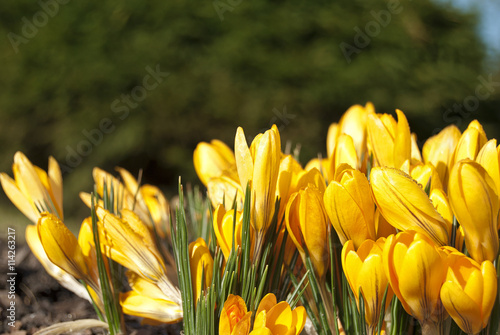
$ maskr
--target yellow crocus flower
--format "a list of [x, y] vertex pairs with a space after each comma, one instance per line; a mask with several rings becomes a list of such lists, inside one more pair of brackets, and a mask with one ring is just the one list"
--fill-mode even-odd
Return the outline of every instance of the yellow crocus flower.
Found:
[[368, 181], [365, 175], [360, 171], [349, 168], [344, 170], [341, 174], [336, 176], [336, 180], [332, 181], [327, 188], [324, 197], [324, 202], [326, 211], [331, 222], [339, 237], [342, 244], [349, 240], [353, 240], [355, 247], [359, 247], [364, 240], [369, 239], [375, 240], [376, 236], [374, 220], [375, 206], [372, 198]]
[[376, 167], [371, 170], [370, 179], [371, 187], [374, 199], [380, 212], [389, 223], [398, 229], [403, 230], [414, 230], [427, 235], [439, 245], [446, 245], [449, 239], [447, 226], [445, 221], [441, 215], [437, 212], [424, 190], [408, 175], [400, 170], [386, 167]]
[[[500, 144], [498, 147], [496, 139], [492, 139], [485, 144], [480, 151], [477, 156], [476, 161], [482, 166], [483, 166], [495, 183], [497, 192], [500, 196]], [[499, 230], [500, 228], [500, 220], [499, 222]]]
[[446, 277], [447, 254], [439, 249], [426, 235], [412, 231], [406, 231], [388, 237], [383, 250], [383, 259], [385, 272], [395, 295], [398, 297], [407, 313], [418, 319], [424, 329], [435, 328], [446, 316], [440, 298], [440, 289]]
[[468, 257], [458, 252], [453, 252], [448, 257], [448, 263], [449, 265], [446, 280], [442, 286], [440, 293], [441, 300], [446, 310], [461, 329], [468, 334], [477, 334], [488, 325], [488, 321], [497, 295], [497, 279], [495, 267], [490, 261], [485, 261], [480, 264]]
[[12, 167], [14, 175], [14, 179], [10, 178], [6, 173], [0, 173], [0, 181], [6, 194], [15, 206], [29, 219], [35, 224], [43, 210], [54, 214], [63, 220], [63, 215], [62, 202], [63, 198], [62, 181], [62, 176], [60, 168], [57, 162], [53, 157], [49, 157], [48, 172], [32, 164], [24, 154], [18, 151], [14, 156], [14, 162]]
[[373, 112], [369, 112], [367, 122], [368, 146], [373, 156], [374, 162], [374, 166], [385, 166], [397, 168], [401, 168], [406, 162], [410, 162], [411, 156], [411, 134], [407, 119], [402, 111], [396, 110], [398, 122], [389, 114], [377, 114]]
[[323, 278], [328, 268], [329, 260], [328, 243], [329, 225], [325, 210], [321, 193], [313, 185], [292, 194], [288, 202], [285, 217], [286, 226], [290, 237], [299, 251], [305, 264], [305, 247], [307, 249], [313, 265], [318, 277]]
[[336, 142], [339, 132], [339, 125], [336, 123], [332, 123], [329, 127], [327, 134], [327, 140], [326, 144], [327, 150], [327, 157], [333, 157], [334, 151], [336, 146]]
[[251, 185], [252, 198], [252, 216], [251, 224], [259, 236], [259, 240], [262, 238], [274, 215], [275, 207], [277, 182], [278, 178], [281, 158], [281, 144], [279, 132], [275, 124], [271, 129], [262, 134], [257, 135], [252, 142], [250, 148], [248, 147], [242, 127], [238, 128], [235, 139], [235, 153], [237, 169], [242, 189], [246, 189], [248, 183]]
[[424, 163], [430, 163], [435, 167], [445, 190], [447, 189], [449, 174], [449, 163], [461, 136], [460, 130], [454, 125], [449, 125], [437, 134], [429, 138], [424, 144], [422, 152]]
[[252, 311], [247, 311], [247, 307], [243, 299], [239, 296], [230, 294], [224, 303], [224, 305], [220, 315], [219, 332], [220, 335], [245, 335], [250, 332], [251, 320]]
[[279, 335], [297, 335], [301, 333], [306, 321], [307, 315], [304, 307], [300, 306], [292, 310], [288, 303], [284, 301], [277, 303], [276, 295], [269, 293], [262, 298], [255, 315], [253, 330], [250, 335], [266, 334]]
[[233, 152], [226, 144], [219, 140], [212, 140], [210, 143], [202, 142], [197, 145], [193, 155], [194, 166], [198, 176], [204, 185], [207, 186], [210, 179], [220, 177], [224, 175], [229, 177], [234, 180], [238, 181], [238, 174], [237, 174], [235, 157]]
[[189, 246], [189, 255], [191, 272], [193, 291], [193, 295], [196, 300], [201, 296], [202, 291], [210, 286], [212, 281], [213, 259], [211, 255], [208, 247], [205, 242], [203, 238], [198, 238], [197, 240], [190, 243]]
[[234, 237], [234, 240], [235, 247], [241, 246], [242, 212], [233, 210], [226, 211], [223, 205], [219, 205], [214, 211], [213, 220], [214, 220], [213, 225], [214, 230], [217, 241], [220, 248], [223, 253], [225, 260], [227, 260], [231, 251]]
[[465, 242], [468, 250], [472, 258], [478, 262], [482, 262], [485, 260], [493, 261], [497, 256], [499, 248], [498, 225], [499, 200], [494, 180], [490, 177], [485, 169], [478, 163], [469, 159], [465, 159], [458, 162], [453, 168], [450, 175], [450, 181], [448, 193], [451, 206], [456, 217], [465, 232]]
[[456, 163], [463, 159], [468, 159], [475, 160], [478, 154], [481, 149], [487, 142], [487, 138], [483, 128], [481, 124], [477, 120], [473, 120], [468, 126], [468, 127], [461, 136], [451, 157], [448, 166], [450, 171]]
[[111, 213], [99, 206], [96, 206], [96, 213], [99, 220], [99, 229], [103, 236], [100, 242], [107, 256], [127, 268], [135, 272], [145, 279], [156, 285], [174, 302], [180, 304], [181, 299], [179, 290], [170, 281], [167, 275], [165, 264], [157, 248], [152, 235], [145, 223], [143, 223], [135, 213], [127, 209], [122, 210], [121, 214], [121, 218]]
[[[344, 134], [349, 135], [352, 139], [357, 157], [360, 161], [364, 158], [366, 158], [367, 144], [367, 118], [369, 113], [374, 113], [375, 111], [373, 104], [369, 101], [364, 107], [360, 105], [353, 105], [344, 113], [340, 120], [339, 125], [338, 136]], [[357, 167], [353, 166], [351, 167], [355, 168]]]
[[349, 284], [355, 296], [357, 305], [359, 310], [359, 290], [362, 294], [365, 308], [365, 318], [368, 330], [368, 334], [375, 334], [380, 315], [384, 313], [392, 298], [393, 294], [392, 290], [389, 286], [385, 306], [381, 306], [385, 291], [389, 283], [384, 270], [383, 261], [383, 249], [385, 242], [385, 237], [375, 241], [371, 240], [366, 240], [356, 249], [352, 239], [345, 243], [342, 252], [342, 265]]
[[226, 176], [220, 176], [222, 177], [212, 178], [208, 181], [207, 188], [208, 196], [214, 208], [221, 204], [225, 205], [226, 210], [232, 209], [236, 197], [236, 208], [241, 211], [243, 207], [244, 193], [239, 182], [232, 179]]
[[360, 161], [356, 151], [356, 148], [352, 137], [346, 134], [341, 134], [337, 139], [336, 149], [335, 147], [334, 155], [330, 161], [331, 166], [330, 167], [329, 176], [335, 176], [335, 172], [338, 166], [342, 164], [347, 164], [352, 168], [356, 169], [360, 168]]

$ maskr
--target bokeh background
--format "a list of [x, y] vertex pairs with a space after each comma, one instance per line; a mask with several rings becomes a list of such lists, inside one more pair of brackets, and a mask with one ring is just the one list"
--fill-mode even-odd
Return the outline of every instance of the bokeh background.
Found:
[[[456, 124], [462, 131], [473, 118], [481, 121], [489, 138], [500, 137], [500, 25], [495, 14], [500, 12], [500, 0], [486, 0], [474, 5], [471, 1], [419, 0], [333, 0], [329, 1], [269, 0], [144, 1], [4, 0], [0, 13], [0, 171], [10, 173], [14, 153], [20, 149], [37, 165], [46, 169], [48, 156], [52, 155], [62, 164], [64, 172], [65, 212], [69, 224], [75, 224], [89, 214], [79, 200], [78, 191], [91, 191], [93, 166], [112, 171], [116, 165], [125, 167], [134, 174], [143, 169], [143, 182], [157, 184], [170, 196], [174, 196], [179, 175], [185, 182], [198, 183], [192, 163], [192, 154], [197, 142], [218, 138], [232, 146], [237, 126], [243, 126], [249, 139], [275, 122], [280, 128], [283, 142], [301, 146], [300, 158], [302, 163], [324, 152], [327, 129], [350, 105], [372, 101], [378, 112], [393, 113], [396, 107], [406, 112], [412, 131], [418, 135], [419, 143], [449, 124]], [[27, 222], [0, 191], [0, 224], [4, 227]]]

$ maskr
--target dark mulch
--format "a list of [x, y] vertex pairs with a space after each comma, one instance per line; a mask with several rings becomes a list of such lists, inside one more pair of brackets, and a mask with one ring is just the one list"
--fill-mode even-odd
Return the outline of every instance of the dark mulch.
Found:
[[[2, 238], [0, 244], [0, 334], [23, 335], [32, 334], [38, 330], [56, 323], [90, 318], [97, 319], [96, 315], [90, 303], [80, 298], [61, 286], [58, 282], [48, 275], [38, 261], [33, 255], [27, 245], [21, 241], [16, 241], [16, 259], [15, 270], [17, 274], [15, 278], [16, 286], [15, 299], [9, 299], [9, 289], [7, 281], [10, 277], [8, 266], [8, 251], [6, 239]], [[180, 325], [150, 326], [141, 326], [140, 319], [130, 316], [125, 316], [128, 334], [137, 335], [160, 334], [180, 334]], [[14, 328], [8, 324], [12, 321], [7, 318], [11, 301], [15, 301], [15, 321]], [[97, 329], [80, 332], [73, 334], [102, 334], [103, 330]]]

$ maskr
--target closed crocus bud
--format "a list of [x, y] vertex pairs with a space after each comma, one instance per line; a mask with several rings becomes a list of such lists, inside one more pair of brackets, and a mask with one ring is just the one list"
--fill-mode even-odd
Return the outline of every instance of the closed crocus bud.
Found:
[[281, 144], [279, 132], [275, 124], [271, 129], [262, 134], [257, 135], [249, 148], [242, 128], [238, 128], [235, 139], [235, 153], [237, 169], [241, 186], [244, 191], [249, 183], [252, 191], [252, 217], [251, 224], [261, 238], [269, 225], [274, 215], [276, 196], [276, 190], [281, 158]]
[[338, 134], [344, 134], [349, 135], [352, 139], [358, 159], [366, 156], [367, 144], [367, 117], [369, 112], [375, 113], [375, 110], [373, 104], [369, 102], [365, 105], [367, 106], [355, 105], [350, 107], [343, 115], [339, 123], [339, 130]]
[[471, 160], [465, 160], [458, 162], [453, 168], [450, 175], [450, 182], [448, 191], [450, 203], [456, 218], [464, 230], [467, 249], [472, 258], [478, 262], [482, 262], [485, 260], [493, 261], [496, 257], [499, 249], [498, 224], [499, 202], [496, 186], [494, 181], [480, 164]]
[[329, 127], [327, 134], [327, 144], [326, 142], [327, 150], [327, 157], [331, 157], [333, 156], [336, 145], [337, 138], [339, 133], [339, 128], [337, 123], [332, 123]]
[[189, 244], [189, 253], [191, 273], [193, 292], [194, 297], [199, 298], [201, 294], [201, 291], [207, 288], [211, 285], [212, 279], [213, 263], [213, 259], [207, 246], [203, 238], [198, 238], [197, 240]]
[[440, 295], [443, 305], [447, 311], [460, 328], [468, 334], [476, 334], [486, 327], [497, 295], [497, 280], [495, 266], [489, 261], [485, 261], [480, 264], [458, 252], [455, 252], [448, 256], [449, 265], [446, 280], [441, 289]]
[[371, 240], [365, 240], [356, 251], [353, 241], [348, 241], [344, 246], [342, 250], [342, 265], [349, 284], [355, 296], [358, 308], [359, 310], [359, 292], [361, 291], [363, 297], [365, 312], [365, 318], [368, 328], [368, 334], [375, 334], [380, 315], [384, 313], [392, 298], [393, 292], [389, 287], [385, 306], [381, 306], [385, 291], [389, 283], [383, 267], [383, 249], [385, 242], [385, 237], [375, 241]]
[[389, 236], [386, 241], [383, 251], [383, 259], [385, 271], [395, 295], [398, 297], [407, 313], [418, 319], [426, 333], [433, 334], [431, 330], [436, 328], [440, 321], [444, 319], [444, 310], [441, 303], [440, 294], [441, 287], [446, 277], [446, 252], [442, 251], [425, 235], [412, 231], [408, 231]]
[[241, 245], [241, 241], [242, 219], [241, 212], [233, 210], [226, 211], [223, 205], [219, 205], [214, 212], [214, 218], [213, 227], [218, 244], [226, 260], [227, 260], [231, 251], [234, 237], [234, 243], [236, 249]]
[[500, 146], [497, 147], [497, 143], [496, 139], [492, 139], [486, 143], [478, 154], [476, 161], [482, 166], [483, 166], [490, 176], [494, 180], [497, 190], [497, 194], [500, 194]]
[[454, 152], [459, 140], [460, 140], [461, 134], [460, 130], [454, 125], [450, 125], [437, 134], [429, 138], [424, 144], [422, 152], [424, 163], [430, 163], [435, 167], [445, 190], [446, 190], [448, 184], [449, 172], [448, 166], [450, 159]]
[[226, 175], [231, 178], [237, 180], [238, 175], [237, 174], [235, 157], [233, 151], [225, 144], [221, 141], [217, 140], [212, 140], [211, 143], [202, 142], [197, 145], [193, 155], [194, 166], [198, 176], [204, 185], [207, 186], [208, 182], [211, 178], [221, 177], [222, 175]]
[[359, 168], [359, 162], [353, 140], [350, 136], [345, 134], [341, 134], [338, 138], [333, 159], [330, 162], [331, 165], [330, 170], [330, 176], [334, 176], [337, 166], [344, 163], [355, 169]]
[[370, 181], [371, 187], [376, 204], [381, 213], [388, 222], [399, 230], [414, 230], [427, 235], [439, 245], [446, 245], [449, 239], [448, 232], [448, 228], [444, 219], [436, 210], [425, 192], [410, 176], [399, 170], [391, 168], [376, 167], [371, 170]]
[[449, 169], [452, 169], [454, 165], [458, 162], [463, 159], [468, 159], [475, 160], [482, 147], [486, 144], [487, 138], [482, 126], [477, 120], [473, 120], [469, 125], [462, 135], [449, 162]]
[[369, 145], [374, 158], [374, 166], [385, 166], [399, 168], [408, 161], [410, 161], [411, 155], [411, 135], [409, 126], [406, 117], [402, 111], [396, 110], [398, 122], [390, 115], [386, 114], [376, 114], [372, 112], [368, 114], [367, 129]]
[[253, 328], [251, 335], [265, 334], [280, 335], [297, 335], [301, 333], [306, 321], [307, 315], [304, 307], [300, 306], [292, 310], [288, 303], [284, 301], [278, 303], [275, 295], [269, 292], [260, 302], [257, 310]]
[[222, 309], [220, 317], [219, 330], [219, 334], [230, 335], [245, 335], [249, 333], [250, 329], [252, 311], [247, 311], [247, 307], [243, 299], [239, 296], [230, 294], [226, 300]]
[[315, 187], [308, 187], [293, 194], [289, 199], [285, 215], [285, 220], [289, 235], [299, 251], [305, 264], [305, 249], [306, 247], [317, 275], [321, 278], [325, 275], [329, 262], [328, 242], [329, 224], [326, 215], [321, 194]]
[[364, 240], [368, 239], [375, 240], [376, 238], [374, 219], [375, 206], [370, 191], [370, 187], [366, 176], [358, 170], [350, 169], [345, 169], [342, 174], [337, 176], [337, 180], [331, 182], [327, 188], [324, 197], [324, 202], [326, 211], [331, 222], [339, 237], [342, 244], [349, 240], [353, 241], [355, 247], [359, 247]]

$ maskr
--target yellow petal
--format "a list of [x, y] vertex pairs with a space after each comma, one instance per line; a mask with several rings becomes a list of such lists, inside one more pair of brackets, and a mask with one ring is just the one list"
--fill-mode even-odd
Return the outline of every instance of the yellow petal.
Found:
[[499, 248], [497, 231], [498, 223], [499, 201], [495, 183], [482, 166], [474, 161], [468, 160], [462, 160], [456, 164], [451, 171], [449, 189], [450, 204], [457, 219], [464, 230], [467, 248], [473, 259], [479, 262], [485, 260], [489, 260], [493, 261], [496, 257]]
[[227, 211], [233, 208], [234, 201], [236, 197], [236, 208], [241, 210], [243, 206], [243, 202], [244, 194], [242, 190], [241, 185], [236, 181], [226, 176], [223, 176], [219, 178], [213, 178], [209, 180], [207, 186], [208, 196], [211, 201], [213, 207], [216, 207], [220, 204], [224, 204]]
[[425, 234], [431, 238], [440, 245], [445, 245], [448, 241], [448, 235], [446, 223], [439, 213], [435, 209], [424, 190], [410, 177], [401, 171], [396, 169], [375, 167], [371, 171], [370, 180], [371, 186], [375, 201], [381, 213], [388, 222], [395, 227], [401, 230], [406, 230], [411, 229]]
[[450, 160], [449, 167], [451, 169], [458, 162], [463, 159], [467, 159], [475, 160], [478, 154], [481, 149], [487, 142], [487, 138], [482, 126], [477, 120], [473, 120], [468, 127], [461, 137]]
[[359, 163], [358, 158], [353, 140], [350, 135], [342, 134], [338, 137], [335, 151], [334, 162], [334, 167], [332, 171], [335, 171], [336, 167], [343, 163], [347, 164], [355, 169], [359, 167]]
[[369, 145], [372, 152], [375, 166], [394, 166], [394, 149], [395, 131], [396, 125], [394, 120], [391, 115], [384, 114], [380, 116], [372, 112], [368, 114], [367, 123], [367, 130]]
[[193, 284], [193, 292], [196, 299], [200, 297], [201, 291], [207, 288], [211, 285], [212, 279], [213, 263], [213, 259], [207, 246], [203, 238], [198, 238], [197, 240], [189, 244], [189, 253], [190, 261], [191, 273]]
[[0, 181], [4, 190], [4, 191], [13, 204], [31, 221], [36, 224], [39, 217], [39, 213], [33, 203], [28, 200], [22, 192], [18, 189], [16, 182], [5, 173], [0, 173]]
[[396, 131], [396, 135], [394, 141], [394, 167], [399, 168], [407, 161], [411, 158], [411, 135], [410, 130], [407, 119], [402, 111], [396, 108], [397, 117], [398, 119]]
[[237, 177], [236, 170], [236, 163], [234, 154], [230, 148], [222, 142], [218, 140], [212, 140], [210, 144], [205, 142], [198, 143], [193, 155], [194, 167], [200, 179], [205, 186], [211, 178], [220, 177], [224, 174], [228, 174], [229, 177], [233, 178]]
[[496, 139], [492, 139], [486, 143], [478, 154], [476, 161], [483, 166], [495, 183], [497, 191], [497, 194], [500, 194], [500, 145], [498, 148]]
[[293, 316], [292, 311], [290, 307], [286, 301], [282, 301], [270, 309], [267, 313], [266, 326], [271, 330], [273, 334], [285, 334], [292, 325], [293, 320]]
[[273, 306], [277, 304], [277, 300], [275, 295], [272, 293], [268, 293], [262, 298], [257, 310], [256, 315], [259, 315], [261, 311], [269, 311]]
[[332, 123], [329, 127], [327, 134], [327, 157], [332, 157], [335, 149], [337, 137], [338, 135], [338, 126], [336, 123]]
[[253, 175], [254, 167], [253, 159], [248, 146], [243, 129], [239, 126], [236, 133], [235, 142], [235, 159], [240, 183], [243, 189], [246, 189], [249, 180], [251, 180]]
[[120, 293], [120, 303], [125, 314], [133, 315], [166, 323], [175, 323], [182, 319], [183, 315], [182, 307], [179, 305], [171, 301], [161, 299], [157, 299], [141, 295], [134, 291], [130, 291], [125, 293]]
[[39, 237], [45, 251], [49, 259], [55, 264], [78, 279], [88, 280], [88, 270], [85, 258], [76, 238], [62, 222], [58, 218], [51, 214], [46, 213], [42, 213], [41, 217], [37, 225]]
[[62, 174], [59, 165], [55, 159], [51, 155], [49, 158], [48, 173], [50, 188], [52, 194], [54, 198], [54, 205], [57, 206], [57, 210], [60, 218], [62, 220], [64, 219], [62, 206], [63, 202], [63, 187]]

